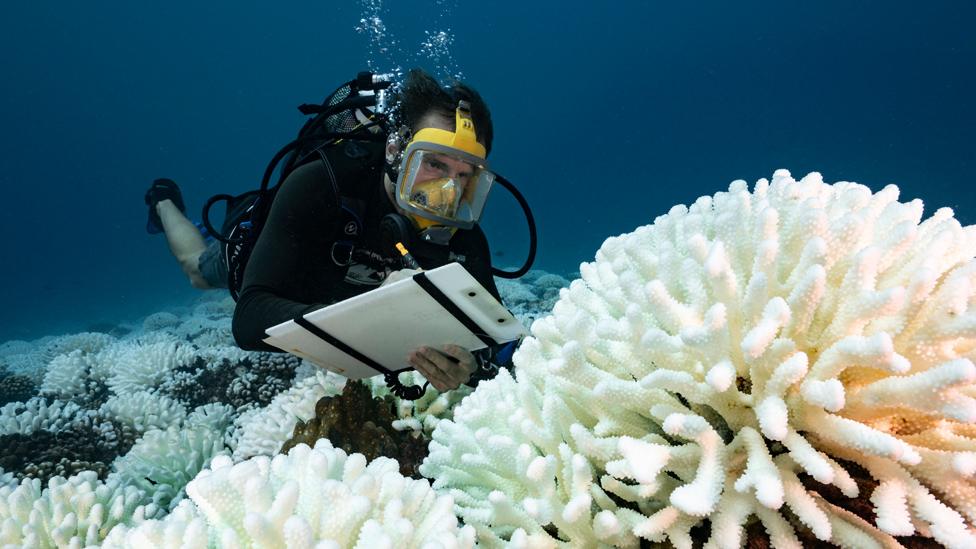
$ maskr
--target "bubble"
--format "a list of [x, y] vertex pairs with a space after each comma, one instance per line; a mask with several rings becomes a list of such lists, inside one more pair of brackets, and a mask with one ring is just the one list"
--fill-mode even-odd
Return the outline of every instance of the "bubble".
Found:
[[458, 68], [453, 55], [454, 35], [450, 27], [450, 23], [457, 5], [457, 0], [435, 0], [433, 6], [434, 14], [417, 14], [425, 20], [433, 21], [433, 27], [440, 30], [424, 30], [424, 36], [417, 42], [418, 46], [415, 52], [401, 46], [401, 42], [387, 26], [383, 19], [389, 15], [389, 9], [383, 0], [360, 0], [360, 19], [354, 30], [367, 38], [367, 67], [374, 72], [392, 72], [399, 77], [403, 72], [402, 66], [423, 66], [428, 68], [439, 81], [461, 80], [463, 74]]
[[355, 29], [358, 33], [366, 36], [368, 43], [367, 68], [373, 72], [390, 72], [396, 65], [392, 56], [398, 49], [397, 41], [388, 30], [381, 15], [384, 13], [384, 0], [362, 0], [360, 4], [361, 17]]

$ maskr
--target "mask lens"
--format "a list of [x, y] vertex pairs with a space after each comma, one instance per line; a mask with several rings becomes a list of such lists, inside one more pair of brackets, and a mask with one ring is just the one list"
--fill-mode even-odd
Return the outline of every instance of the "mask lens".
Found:
[[462, 192], [455, 181], [449, 177], [415, 183], [410, 199], [413, 204], [430, 212], [445, 217], [451, 217], [455, 215]]
[[[466, 228], [477, 222], [494, 177], [482, 159], [441, 146], [425, 143], [410, 145], [406, 151], [397, 185], [397, 202], [414, 216], [426, 219], [435, 224]], [[423, 147], [430, 146], [431, 150]]]

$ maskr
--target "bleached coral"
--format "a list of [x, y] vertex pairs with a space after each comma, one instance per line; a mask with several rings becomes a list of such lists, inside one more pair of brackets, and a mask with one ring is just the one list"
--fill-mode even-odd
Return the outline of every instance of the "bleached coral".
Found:
[[49, 363], [56, 357], [77, 351], [86, 356], [97, 352], [114, 342], [115, 338], [106, 334], [94, 332], [84, 332], [60, 336], [43, 338], [34, 342], [13, 341], [5, 343], [0, 349], [0, 363], [11, 373], [28, 377], [36, 383], [40, 384], [46, 375]]
[[558, 298], [560, 289], [569, 285], [570, 281], [558, 275], [539, 270], [531, 270], [518, 280], [510, 280], [496, 277], [495, 281], [504, 304], [524, 325], [528, 326], [537, 319], [549, 313]]
[[36, 397], [24, 402], [9, 403], [0, 409], [0, 435], [13, 434], [29, 435], [38, 430], [45, 430], [55, 432], [67, 428], [78, 421], [82, 421], [90, 416], [89, 412], [72, 402], [56, 400], [49, 403], [43, 398]]
[[219, 299], [208, 297], [202, 298], [191, 314], [178, 315], [168, 311], [154, 313], [144, 318], [142, 324], [144, 336], [155, 333], [171, 335], [182, 341], [188, 341], [200, 347], [223, 347], [235, 345], [231, 328], [231, 321], [235, 304], [233, 298], [226, 296]]
[[[455, 410], [455, 420], [441, 422], [421, 471], [457, 499], [459, 513], [486, 544], [547, 547], [563, 544], [636, 546], [640, 538], [691, 547], [691, 528], [708, 518], [712, 527], [708, 547], [740, 547], [747, 521], [759, 520], [774, 546], [799, 546], [799, 533], [838, 545], [864, 547], [894, 544], [893, 536], [920, 534], [951, 547], [976, 547], [972, 526], [976, 519], [976, 366], [976, 227], [961, 227], [947, 208], [922, 221], [922, 202], [900, 203], [894, 185], [875, 193], [855, 183], [825, 184], [817, 173], [796, 182], [784, 169], [749, 190], [738, 180], [726, 192], [700, 198], [689, 208], [679, 206], [633, 233], [609, 239], [557, 302], [552, 315], [537, 321], [515, 357], [517, 381], [504, 373], [484, 384]], [[877, 509], [873, 525], [818, 495], [817, 485], [833, 485], [847, 498], [869, 498]], [[861, 494], [843, 459], [863, 467], [878, 483], [872, 494]]]
[[193, 315], [197, 316], [216, 319], [219, 318], [229, 318], [233, 316], [236, 304], [233, 298], [226, 294], [204, 294], [200, 299], [200, 303], [194, 308]]
[[260, 409], [253, 409], [241, 414], [235, 421], [235, 430], [230, 440], [230, 444], [236, 461], [260, 455], [273, 456], [292, 435], [295, 426], [298, 421], [308, 421], [315, 416], [315, 405], [321, 397], [339, 395], [345, 382], [344, 378], [330, 372], [324, 372], [320, 370], [314, 375], [300, 381], [287, 391], [275, 397], [269, 405]]
[[[381, 398], [389, 395], [394, 397], [397, 419], [392, 422], [392, 428], [401, 431], [414, 431], [421, 432], [429, 437], [440, 421], [453, 417], [453, 408], [474, 390], [470, 387], [463, 385], [456, 389], [440, 393], [430, 386], [421, 397], [415, 400], [408, 400], [393, 396], [383, 376], [375, 376], [364, 380], [370, 387], [372, 396]], [[407, 386], [422, 386], [426, 381], [420, 373], [414, 370], [400, 375], [400, 381]]]
[[178, 400], [144, 390], [110, 397], [99, 409], [99, 414], [116, 422], [130, 427], [139, 433], [143, 433], [152, 429], [166, 429], [171, 426], [179, 426], [186, 417], [186, 409]]
[[151, 504], [144, 505], [144, 493], [133, 486], [126, 486], [117, 480], [99, 481], [95, 472], [86, 471], [67, 479], [58, 476], [50, 480], [46, 487], [37, 479], [25, 479], [20, 483], [0, 484], [0, 547], [85, 547], [98, 544], [113, 527], [128, 520], [139, 522], [161, 516], [159, 508]]
[[29, 342], [21, 340], [8, 340], [1, 344], [0, 345], [0, 358], [25, 354], [34, 351], [34, 345]]
[[141, 521], [130, 526], [123, 525], [113, 528], [100, 546], [103, 549], [138, 549], [152, 547], [156, 549], [206, 549], [211, 546], [208, 531], [209, 527], [205, 518], [188, 497], [180, 500], [174, 509], [162, 519]]
[[203, 426], [214, 432], [226, 434], [232, 427], [235, 416], [235, 411], [232, 406], [216, 403], [212, 403], [197, 407], [186, 417], [186, 424]]
[[232, 316], [213, 317], [194, 315], [182, 319], [179, 324], [172, 328], [173, 333], [181, 340], [191, 341], [196, 345], [203, 347], [231, 346], [235, 344], [232, 332]]
[[55, 356], [69, 353], [77, 350], [82, 352], [86, 355], [96, 353], [114, 343], [116, 339], [110, 335], [99, 332], [80, 332], [82, 333], [69, 334], [52, 338], [44, 343], [41, 347], [41, 352], [45, 354], [49, 360]]
[[47, 361], [41, 385], [41, 393], [59, 398], [83, 403], [89, 400], [93, 394], [98, 394], [97, 385], [105, 381], [104, 376], [92, 375], [92, 370], [103, 371], [112, 364], [103, 364], [103, 359], [100, 355], [101, 351], [113, 345], [122, 346], [128, 345], [106, 334], [96, 333], [81, 333], [55, 338], [42, 346], [41, 356], [56, 354]]
[[184, 428], [172, 426], [165, 430], [153, 429], [145, 434], [126, 455], [116, 459], [113, 465], [114, 474], [129, 484], [133, 485], [150, 494], [153, 502], [166, 510], [180, 501], [184, 487], [216, 456], [226, 453], [225, 432], [211, 430], [207, 425], [195, 424]]
[[100, 351], [92, 359], [92, 366], [90, 374], [93, 378], [104, 380], [116, 396], [132, 392], [153, 389], [164, 379], [169, 371], [193, 359], [194, 355], [193, 347], [171, 337], [163, 336], [153, 336], [148, 343], [144, 340], [118, 342]]
[[170, 312], [157, 312], [144, 318], [142, 324], [144, 331], [154, 331], [161, 330], [178, 326], [180, 323], [180, 318], [176, 315]]
[[5, 472], [0, 468], [0, 487], [8, 486], [12, 486], [18, 484], [18, 480], [13, 474], [9, 472]]
[[303, 444], [273, 459], [261, 455], [235, 465], [228, 457], [219, 457], [186, 487], [193, 506], [185, 500], [172, 515], [160, 521], [146, 521], [133, 528], [119, 527], [112, 531], [103, 547], [205, 547], [208, 539], [227, 547], [259, 546], [264, 547], [419, 547], [465, 548], [474, 546], [474, 533], [470, 527], [459, 528], [450, 497], [436, 495], [425, 480], [410, 479], [399, 475], [397, 461], [382, 457], [368, 463], [361, 454], [348, 455], [323, 439], [313, 449]]
[[75, 397], [83, 397], [88, 388], [87, 383], [90, 366], [90, 358], [81, 350], [75, 350], [69, 353], [60, 355], [52, 359], [49, 364], [41, 386], [41, 392], [61, 398], [68, 399]]

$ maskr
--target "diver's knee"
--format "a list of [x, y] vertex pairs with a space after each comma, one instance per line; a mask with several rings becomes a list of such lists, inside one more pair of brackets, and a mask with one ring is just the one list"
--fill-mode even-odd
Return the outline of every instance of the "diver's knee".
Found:
[[187, 276], [194, 288], [203, 289], [207, 289], [211, 288], [202, 274], [199, 264], [201, 253], [195, 253], [179, 258], [180, 265], [185, 275]]

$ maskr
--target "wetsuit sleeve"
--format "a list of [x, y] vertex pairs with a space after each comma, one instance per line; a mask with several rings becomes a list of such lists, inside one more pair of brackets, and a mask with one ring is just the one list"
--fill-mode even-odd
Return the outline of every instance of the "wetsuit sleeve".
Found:
[[288, 176], [278, 191], [263, 229], [256, 243], [245, 270], [242, 289], [233, 317], [233, 335], [240, 348], [248, 350], [281, 351], [263, 342], [267, 328], [319, 308], [330, 302], [328, 288], [343, 276], [340, 268], [331, 260], [330, 251], [339, 229], [340, 219], [336, 194], [323, 161], [316, 161], [300, 167]]

